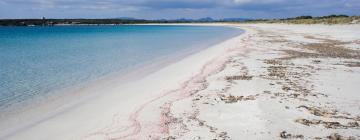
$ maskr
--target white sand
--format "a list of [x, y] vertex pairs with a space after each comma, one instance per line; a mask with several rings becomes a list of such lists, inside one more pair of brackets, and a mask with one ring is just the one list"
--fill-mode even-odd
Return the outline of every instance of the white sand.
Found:
[[[281, 136], [294, 139], [302, 137], [305, 139], [324, 138], [335, 133], [348, 137], [360, 138], [360, 127], [355, 125], [360, 121], [360, 95], [357, 91], [357, 87], [360, 82], [360, 67], [351, 67], [344, 65], [348, 61], [359, 63], [359, 59], [331, 58], [299, 58], [269, 61], [275, 63], [264, 63], [265, 61], [287, 56], [282, 50], [301, 50], [305, 52], [315, 52], [301, 47], [305, 44], [323, 42], [327, 39], [346, 41], [342, 46], [354, 49], [359, 48], [360, 38], [360, 25], [340, 25], [332, 26], [318, 25], [314, 26], [304, 25], [263, 25], [225, 25], [239, 27], [246, 30], [244, 34], [233, 38], [181, 60], [138, 80], [122, 84], [118, 81], [111, 81], [105, 85], [92, 87], [81, 92], [97, 93], [76, 105], [59, 108], [42, 120], [29, 120], [25, 115], [0, 124], [0, 139], [26, 140], [112, 139], [256, 139], [280, 139], [280, 132], [287, 131]], [[301, 119], [312, 120], [311, 124], [299, 123]], [[285, 73], [285, 77], [281, 78], [277, 76]], [[272, 69], [275, 75], [270, 75]], [[22, 128], [25, 124], [30, 126]]]

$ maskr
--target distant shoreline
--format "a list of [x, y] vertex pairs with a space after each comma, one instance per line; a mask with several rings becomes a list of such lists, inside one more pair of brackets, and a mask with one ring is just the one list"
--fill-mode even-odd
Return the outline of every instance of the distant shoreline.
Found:
[[360, 24], [360, 16], [335, 15], [331, 15], [327, 16], [318, 17], [306, 16], [300, 16], [291, 18], [275, 19], [259, 19], [237, 18], [211, 19], [210, 17], [197, 19], [180, 19], [166, 20], [168, 19], [157, 20], [135, 19], [136, 18], [123, 19], [119, 18], [109, 19], [46, 19], [45, 17], [41, 19], [0, 19], [0, 27], [5, 26], [66, 26], [102, 26], [106, 25], [113, 26], [125, 25], [142, 24], [195, 24], [218, 23], [225, 23], [229, 24], [240, 23], [244, 24], [265, 23], [269, 23], [298, 24], [331, 24], [329, 25], [336, 24]]

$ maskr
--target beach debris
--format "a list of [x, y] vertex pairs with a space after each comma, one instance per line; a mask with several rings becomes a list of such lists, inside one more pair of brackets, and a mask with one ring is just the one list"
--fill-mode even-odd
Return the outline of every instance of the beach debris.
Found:
[[230, 139], [230, 138], [227, 134], [227, 132], [219, 132], [221, 133], [217, 134], [218, 135], [216, 136], [222, 140]]
[[329, 140], [343, 140], [342, 136], [336, 133], [334, 133], [330, 135], [327, 137]]
[[300, 134], [301, 135], [295, 135], [285, 132], [287, 131], [282, 131], [280, 134], [280, 138], [285, 139], [292, 139], [296, 138], [299, 139], [303, 139], [304, 137], [304, 136]]
[[[288, 54], [289, 56], [282, 59], [306, 58], [321, 58], [319, 57], [326, 58], [337, 58], [356, 59], [360, 59], [360, 50], [356, 50], [344, 47], [343, 45], [347, 44], [351, 44], [351, 42], [344, 42], [337, 40], [318, 38], [311, 36], [304, 36], [304, 38], [313, 39], [315, 39], [321, 41], [320, 43], [310, 43], [304, 44], [300, 43], [297, 47], [298, 48], [308, 50], [306, 51], [285, 50], [281, 50], [284, 52]], [[322, 61], [318, 60], [314, 60], [313, 62], [315, 63], [319, 63]], [[312, 51], [310, 52], [307, 51]]]
[[350, 116], [351, 114], [344, 113], [341, 115], [338, 114], [338, 111], [334, 110], [335, 111], [330, 111], [324, 110], [318, 107], [310, 107], [303, 105], [300, 106], [296, 108], [302, 108], [306, 109], [309, 113], [314, 115], [316, 116], [328, 118], [343, 119], [351, 120], [355, 122], [349, 122], [349, 126], [355, 127], [359, 127], [359, 123], [358, 125], [357, 121], [360, 121], [360, 117], [354, 117]]
[[238, 96], [230, 95], [218, 94], [219, 97], [221, 101], [225, 102], [226, 103], [236, 103], [240, 101], [243, 101], [256, 100], [256, 97], [260, 95], [259, 94], [246, 96]]
[[238, 96], [228, 95], [228, 96], [221, 94], [219, 94], [220, 99], [226, 103], [237, 103], [235, 102], [241, 101], [244, 96]]
[[337, 133], [333, 133], [326, 137], [328, 140], [356, 140], [356, 138], [351, 136], [347, 137], [342, 136]]
[[265, 65], [266, 64], [275, 65], [282, 65], [282, 64], [281, 60], [271, 59], [268, 59], [264, 60]]
[[228, 76], [225, 78], [227, 81], [242, 80], [252, 80], [253, 76], [243, 75], [240, 75], [236, 76]]
[[360, 67], [360, 62], [359, 62], [348, 61], [344, 62], [344, 65], [348, 67]]
[[269, 73], [268, 74], [269, 77], [274, 77], [280, 79], [284, 79], [286, 76], [286, 71], [287, 67], [281, 66], [269, 66], [271, 67], [267, 67], [269, 68], [267, 69]]
[[321, 60], [313, 60], [312, 62], [316, 64], [322, 63], [321, 62]]
[[311, 120], [300, 118], [301, 119], [296, 119], [295, 122], [308, 126], [313, 125], [318, 125], [322, 124], [325, 128], [334, 129], [345, 129], [350, 128], [359, 129], [359, 124], [356, 122], [350, 122], [346, 125], [344, 125], [338, 122], [325, 121], [321, 120], [314, 120], [316, 119]]
[[290, 90], [291, 90], [291, 88], [287, 86], [283, 85], [282, 90], [286, 91], [286, 92]]
[[[314, 86], [308, 78], [314, 75], [319, 69], [317, 65], [324, 61], [324, 58], [357, 58], [360, 53], [356, 51], [352, 52], [343, 46], [347, 42], [339, 42], [335, 40], [332, 40], [313, 38], [321, 41], [318, 43], [300, 43], [292, 42], [289, 40], [273, 41], [278, 43], [282, 43], [288, 46], [293, 45], [293, 48], [279, 49], [287, 54], [287, 56], [281, 58], [265, 59], [266, 60], [260, 59], [264, 64], [269, 64], [264, 66], [265, 73], [260, 74], [259, 77], [272, 81], [268, 84], [281, 90], [275, 90], [270, 89], [263, 91], [264, 95], [268, 95], [272, 99], [280, 98], [282, 100], [275, 100], [281, 103], [286, 103], [295, 99], [297, 99], [301, 102], [311, 103], [314, 98], [328, 97], [326, 94], [314, 92]], [[315, 125], [319, 125], [329, 129], [359, 129], [359, 122], [358, 118], [347, 115], [340, 114], [337, 110], [329, 110], [314, 106], [299, 104], [297, 108], [318, 117], [330, 118], [335, 120], [309, 119], [305, 119], [301, 118], [294, 121], [307, 126]], [[241, 101], [256, 100], [257, 95], [243, 96], [239, 96], [233, 95], [228, 92], [232, 87], [233, 81], [242, 80], [252, 80], [254, 76], [248, 75], [248, 72], [243, 69], [237, 73], [244, 73], [240, 75], [227, 76], [224, 78], [229, 84], [221, 88], [217, 94], [212, 94], [211, 98], [206, 99], [201, 97], [196, 97], [192, 100], [195, 102], [200, 100], [207, 105], [210, 100], [218, 103], [223, 102], [230, 104], [237, 103]], [[191, 118], [195, 121], [197, 126], [205, 128], [209, 128], [212, 133], [216, 134], [216, 139], [228, 139], [226, 132], [222, 132], [209, 125], [195, 117]], [[280, 138], [285, 139], [304, 139], [304, 135], [296, 135], [283, 131], [280, 134]], [[352, 137], [344, 137], [337, 134], [332, 134], [329, 136], [316, 137], [313, 139], [339, 139], [339, 140], [351, 138]], [[297, 58], [310, 58], [307, 64], [295, 64], [293, 60]], [[356, 67], [360, 64], [352, 59], [351, 61], [344, 61], [343, 65], [350, 67]], [[238, 60], [232, 60], [233, 65], [230, 66], [241, 66], [245, 64], [239, 64]], [[346, 122], [336, 120], [337, 119], [343, 119], [348, 121]], [[283, 106], [287, 109], [291, 108], [288, 106]]]
[[176, 137], [172, 136], [168, 136], [168, 137], [162, 139], [165, 140], [176, 140]]
[[319, 109], [319, 108], [314, 107], [310, 107], [303, 105], [300, 106], [296, 108], [303, 108], [305, 109], [312, 114], [316, 116], [327, 117], [329, 118], [333, 116], [334, 115], [336, 115], [336, 112], [331, 112]]

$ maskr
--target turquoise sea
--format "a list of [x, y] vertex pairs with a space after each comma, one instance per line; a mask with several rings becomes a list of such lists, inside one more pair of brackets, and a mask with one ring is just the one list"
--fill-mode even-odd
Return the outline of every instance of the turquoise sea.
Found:
[[191, 26], [168, 26], [146, 25], [125, 25], [123, 26], [65, 26], [43, 27], [0, 27], [0, 111], [9, 107], [16, 103], [20, 103], [36, 97], [45, 96], [51, 94], [55, 91], [71, 87], [75, 87], [85, 82], [92, 81], [110, 74], [128, 70], [142, 64], [158, 59], [162, 56], [174, 54], [191, 49], [203, 49], [226, 39], [242, 33], [243, 31], [229, 27]]

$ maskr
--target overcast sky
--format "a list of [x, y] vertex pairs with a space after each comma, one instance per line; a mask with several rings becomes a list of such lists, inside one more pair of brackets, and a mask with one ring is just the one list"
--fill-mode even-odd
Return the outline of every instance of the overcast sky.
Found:
[[337, 14], [360, 15], [360, 0], [0, 0], [0, 18], [40, 18], [44, 16], [48, 18], [105, 18], [126, 17], [130, 17], [150, 19], [165, 19], [188, 18], [199, 18], [203, 17], [224, 18], [236, 17], [249, 18], [279, 18], [306, 15], [319, 16], [331, 14]]

